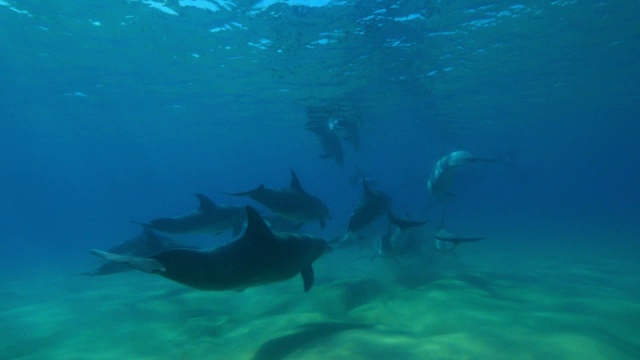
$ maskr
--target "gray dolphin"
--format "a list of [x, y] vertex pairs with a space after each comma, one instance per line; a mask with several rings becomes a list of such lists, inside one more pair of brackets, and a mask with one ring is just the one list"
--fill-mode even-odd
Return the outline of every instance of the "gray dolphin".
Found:
[[339, 138], [351, 144], [355, 150], [359, 150], [360, 140], [358, 125], [358, 119], [337, 118], [330, 118], [327, 123], [330, 129], [339, 136]]
[[263, 205], [273, 212], [285, 218], [297, 223], [303, 223], [318, 220], [322, 229], [325, 227], [325, 218], [330, 218], [330, 211], [322, 201], [317, 197], [306, 192], [302, 187], [295, 172], [291, 169], [291, 182], [289, 188], [269, 188], [262, 185], [253, 190], [237, 193], [224, 193], [233, 196], [247, 196]]
[[385, 214], [389, 209], [391, 202], [391, 198], [382, 192], [372, 190], [365, 178], [363, 180], [363, 195], [355, 210], [350, 217], [348, 225], [348, 232], [352, 233], [363, 228], [373, 222], [377, 218]]
[[323, 255], [331, 251], [331, 247], [322, 239], [306, 235], [284, 234], [274, 234], [253, 207], [247, 206], [247, 227], [244, 234], [238, 239], [228, 244], [217, 248], [204, 250], [184, 249], [172, 249], [147, 257], [119, 255], [97, 250], [90, 250], [94, 255], [110, 261], [126, 264], [135, 269], [149, 273], [157, 274], [174, 281], [197, 289], [214, 291], [231, 290], [241, 291], [249, 287], [287, 280], [300, 273], [303, 279], [305, 293], [310, 290], [314, 282], [312, 263]]
[[443, 253], [450, 253], [456, 256], [455, 250], [459, 244], [464, 243], [480, 241], [486, 239], [486, 237], [460, 237], [453, 234], [448, 231], [445, 227], [443, 218], [435, 235], [435, 248], [439, 251]]
[[415, 221], [403, 220], [396, 217], [391, 210], [388, 213], [389, 224], [386, 234], [382, 237], [377, 239], [375, 243], [375, 251], [371, 260], [374, 260], [377, 256], [389, 258], [392, 258], [397, 261], [396, 257], [419, 252], [423, 242], [418, 238], [413, 238], [403, 237], [402, 234], [405, 230], [412, 228], [421, 226], [427, 223], [427, 221]]
[[494, 159], [481, 158], [473, 156], [473, 155], [466, 151], [455, 151], [439, 159], [436, 163], [427, 181], [427, 187], [430, 194], [434, 196], [438, 196], [444, 193], [452, 196], [456, 196], [449, 191], [455, 170], [457, 168], [462, 165], [473, 162], [482, 161], [492, 162]]
[[[143, 233], [110, 248], [107, 251], [114, 254], [140, 256], [150, 256], [168, 250], [176, 248], [196, 248], [186, 245], [180, 244], [169, 238], [156, 233], [147, 226], [143, 226]], [[83, 273], [82, 275], [95, 276], [108, 275], [132, 270], [131, 268], [123, 264], [111, 262], [107, 262], [90, 272]]]
[[344, 161], [344, 154], [341, 142], [336, 132], [332, 131], [327, 121], [313, 119], [306, 122], [306, 129], [314, 133], [318, 138], [325, 153], [319, 156], [322, 159], [334, 159], [342, 168]]
[[219, 234], [231, 228], [234, 236], [238, 235], [241, 231], [246, 219], [246, 214], [243, 206], [239, 206], [217, 205], [205, 195], [198, 193], [194, 195], [199, 199], [199, 208], [193, 211], [183, 215], [169, 218], [160, 218], [152, 220], [144, 225], [148, 226], [153, 229], [162, 232], [178, 234], [200, 232], [211, 232]]

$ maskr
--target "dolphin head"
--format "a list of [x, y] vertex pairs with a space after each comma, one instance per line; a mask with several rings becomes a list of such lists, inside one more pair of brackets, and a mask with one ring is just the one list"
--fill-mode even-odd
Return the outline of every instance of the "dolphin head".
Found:
[[474, 156], [470, 153], [466, 151], [455, 151], [448, 155], [448, 165], [451, 166], [457, 166], [465, 164], [474, 161]]

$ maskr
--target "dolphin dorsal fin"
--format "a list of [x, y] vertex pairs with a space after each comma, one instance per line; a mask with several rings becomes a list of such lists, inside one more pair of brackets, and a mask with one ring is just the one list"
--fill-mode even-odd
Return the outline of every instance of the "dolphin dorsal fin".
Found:
[[200, 204], [199, 206], [199, 210], [206, 211], [210, 211], [215, 210], [216, 206], [214, 202], [206, 196], [202, 194], [198, 193], [194, 194], [198, 199]]
[[247, 225], [244, 235], [239, 239], [242, 241], [246, 241], [265, 245], [274, 243], [276, 240], [275, 236], [268, 226], [258, 213], [256, 209], [250, 206], [246, 206], [247, 218]]
[[292, 168], [291, 170], [291, 179], [290, 188], [300, 192], [304, 193], [305, 191], [302, 187], [298, 178], [296, 174]]

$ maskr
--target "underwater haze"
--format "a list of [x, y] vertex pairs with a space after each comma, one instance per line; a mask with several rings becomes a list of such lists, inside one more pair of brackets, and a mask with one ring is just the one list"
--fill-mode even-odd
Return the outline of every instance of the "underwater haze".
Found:
[[[0, 282], [0, 358], [18, 359], [640, 359], [640, 185], [640, 26], [640, 1], [557, 0], [553, 1], [295, 0], [0, 0]], [[313, 235], [329, 242], [334, 250], [314, 261], [315, 284], [306, 293], [300, 276], [237, 291], [202, 291], [140, 270], [90, 277], [86, 275], [104, 263], [88, 251], [110, 249], [143, 233], [140, 224], [187, 214], [198, 208], [198, 193], [220, 205], [255, 207], [266, 220], [278, 206], [231, 194], [259, 187], [289, 188], [293, 169], [305, 191], [321, 200], [331, 212], [323, 227], [299, 214], [279, 214], [296, 220], [282, 231]], [[184, 246], [216, 249], [241, 237], [229, 227], [222, 229], [194, 229], [180, 233], [154, 230]], [[362, 229], [351, 229], [366, 186], [389, 197], [390, 205], [381, 204]], [[388, 220], [387, 209], [404, 220], [428, 222], [406, 229]], [[472, 156], [461, 164], [448, 163], [459, 150]], [[143, 259], [157, 254], [151, 251], [126, 253]], [[391, 249], [379, 246], [391, 237]], [[267, 220], [275, 232], [277, 220]]]

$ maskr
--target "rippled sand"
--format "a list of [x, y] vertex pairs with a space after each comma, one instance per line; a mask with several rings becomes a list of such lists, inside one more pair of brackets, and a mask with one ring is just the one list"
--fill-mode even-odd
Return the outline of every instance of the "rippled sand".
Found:
[[316, 285], [305, 295], [299, 276], [284, 283], [247, 290], [241, 293], [196, 291], [155, 276], [135, 272], [98, 278], [71, 275], [65, 270], [40, 269], [19, 276], [4, 273], [0, 301], [0, 355], [8, 359], [340, 359], [638, 359], [640, 349], [640, 265], [613, 259], [545, 255], [517, 258], [510, 254], [462, 252], [458, 257], [445, 257], [435, 254], [395, 262], [379, 259], [371, 262], [369, 251], [352, 249], [334, 252], [316, 263]]

